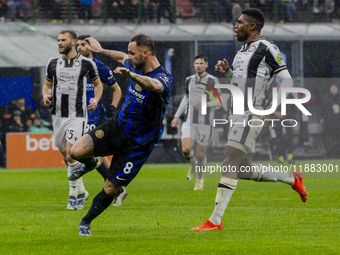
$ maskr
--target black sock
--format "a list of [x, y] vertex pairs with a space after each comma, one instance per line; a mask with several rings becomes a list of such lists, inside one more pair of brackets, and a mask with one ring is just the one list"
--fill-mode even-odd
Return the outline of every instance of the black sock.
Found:
[[104, 179], [104, 182], [107, 178], [108, 172], [108, 169], [104, 163], [102, 163], [97, 169], [97, 170], [101, 175]]
[[97, 194], [95, 198], [94, 198], [91, 206], [87, 214], [82, 220], [82, 222], [89, 225], [93, 219], [94, 219], [102, 213], [112, 202], [114, 198], [105, 193], [105, 192], [103, 189], [101, 192]]
[[96, 165], [97, 160], [96, 159], [95, 157], [90, 157], [92, 158], [78, 159], [78, 161], [85, 164], [86, 168], [86, 170], [93, 170]]

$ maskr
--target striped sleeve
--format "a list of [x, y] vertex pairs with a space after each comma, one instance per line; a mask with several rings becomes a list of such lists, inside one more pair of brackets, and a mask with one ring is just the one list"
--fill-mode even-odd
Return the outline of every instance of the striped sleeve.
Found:
[[45, 77], [47, 81], [52, 82], [53, 80], [53, 76], [52, 67], [51, 63], [54, 61], [51, 61], [55, 59], [51, 58], [48, 62], [46, 68], [46, 72]]
[[86, 65], [86, 67], [88, 71], [88, 78], [92, 81], [96, 80], [98, 77], [98, 72], [97, 67], [95, 63], [95, 62], [90, 59], [85, 59], [87, 60], [83, 60]]
[[270, 44], [267, 49], [266, 55], [265, 57], [265, 61], [273, 71], [275, 74], [283, 70], [287, 69], [286, 65], [282, 59], [280, 51], [276, 45], [272, 44]]
[[112, 71], [109, 67], [105, 65], [101, 65], [98, 69], [99, 75], [102, 82], [107, 85], [111, 87], [112, 86], [117, 82], [114, 76]]
[[189, 89], [190, 77], [187, 77], [185, 83], [185, 90], [186, 96], [189, 96]]

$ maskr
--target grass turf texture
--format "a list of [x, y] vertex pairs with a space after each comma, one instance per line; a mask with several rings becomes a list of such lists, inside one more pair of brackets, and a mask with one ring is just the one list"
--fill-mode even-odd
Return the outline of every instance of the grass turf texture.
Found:
[[[186, 176], [189, 164], [168, 164], [164, 165], [146, 165], [136, 178], [127, 188], [129, 194], [122, 207], [116, 208], [111, 206], [91, 224], [93, 237], [78, 237], [78, 224], [89, 208], [93, 198], [101, 189], [103, 182], [96, 170], [83, 177], [86, 189], [90, 192], [90, 199], [86, 202], [84, 210], [74, 211], [66, 211], [68, 195], [68, 182], [66, 178], [66, 169], [46, 169], [10, 170], [0, 169], [0, 254], [185, 254], [339, 254], [340, 203], [339, 178], [316, 178], [304, 179], [309, 193], [308, 202], [302, 203], [297, 193], [284, 183], [262, 183], [240, 180], [223, 218], [224, 230], [201, 232], [193, 232], [189, 230], [203, 223], [204, 217], [209, 218], [213, 210], [218, 178], [206, 178], [203, 191], [193, 191], [195, 182], [186, 182]], [[339, 165], [340, 161], [317, 160], [317, 161], [298, 161], [297, 164], [314, 163], [330, 163]]]

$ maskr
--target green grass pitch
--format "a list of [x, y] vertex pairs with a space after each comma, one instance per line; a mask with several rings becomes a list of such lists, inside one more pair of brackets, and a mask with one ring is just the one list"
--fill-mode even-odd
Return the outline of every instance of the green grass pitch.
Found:
[[[82, 237], [78, 235], [78, 224], [89, 208], [93, 198], [101, 189], [103, 182], [99, 174], [94, 171], [83, 177], [85, 186], [90, 194], [90, 199], [86, 202], [84, 210], [74, 211], [67, 211], [68, 185], [66, 169], [44, 169], [12, 170], [0, 169], [0, 254], [159, 254], [340, 254], [340, 184], [339, 173], [328, 178], [317, 178], [325, 175], [314, 176], [306, 174], [305, 183], [309, 193], [308, 202], [302, 203], [297, 193], [286, 184], [280, 183], [258, 183], [250, 181], [240, 180], [223, 218], [224, 229], [219, 231], [193, 232], [189, 230], [203, 223], [204, 218], [209, 218], [213, 210], [217, 186], [219, 179], [206, 175], [204, 191], [193, 191], [195, 182], [186, 182], [187, 164], [146, 165], [135, 179], [127, 188], [129, 194], [122, 207], [116, 208], [111, 206], [91, 224], [93, 237]], [[313, 161], [297, 161], [298, 165], [308, 163], [340, 164], [340, 160], [317, 160]]]

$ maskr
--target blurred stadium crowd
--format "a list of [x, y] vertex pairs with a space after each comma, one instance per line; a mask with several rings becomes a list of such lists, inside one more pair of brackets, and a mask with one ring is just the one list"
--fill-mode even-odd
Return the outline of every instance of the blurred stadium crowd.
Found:
[[328, 22], [337, 21], [339, 17], [339, 10], [340, 0], [174, 0], [62, 0], [0, 0], [0, 20], [3, 22], [21, 19], [25, 21], [30, 20], [41, 22], [47, 21], [56, 24], [60, 24], [66, 22], [90, 23], [106, 21], [111, 22], [139, 22], [162, 23], [166, 22], [175, 23], [177, 17], [177, 23], [182, 22], [234, 22], [240, 14], [242, 9], [252, 7], [261, 9], [265, 15], [268, 22], [282, 23], [297, 22]]

